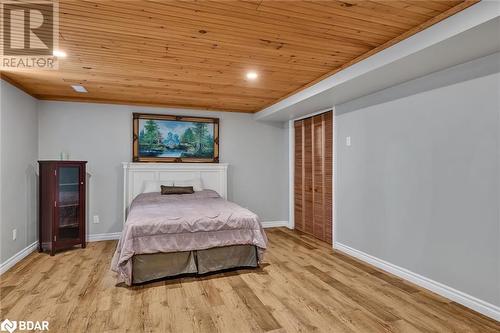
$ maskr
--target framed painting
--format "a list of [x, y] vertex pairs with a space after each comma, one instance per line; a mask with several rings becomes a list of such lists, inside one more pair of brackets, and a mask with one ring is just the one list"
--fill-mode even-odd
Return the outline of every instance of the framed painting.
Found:
[[205, 162], [219, 163], [219, 118], [210, 118], [153, 114], [133, 113], [133, 162], [164, 162], [187, 163]]

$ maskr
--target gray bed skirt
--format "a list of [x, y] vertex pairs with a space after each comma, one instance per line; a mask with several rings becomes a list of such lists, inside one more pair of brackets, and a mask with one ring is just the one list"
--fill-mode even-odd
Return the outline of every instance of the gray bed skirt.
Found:
[[258, 257], [256, 245], [235, 245], [233, 246], [219, 247], [209, 249], [183, 252], [161, 253], [135, 255], [132, 259], [132, 280], [133, 284], [142, 283], [162, 278], [175, 276], [183, 274], [201, 274], [234, 268], [245, 267], [258, 267]]

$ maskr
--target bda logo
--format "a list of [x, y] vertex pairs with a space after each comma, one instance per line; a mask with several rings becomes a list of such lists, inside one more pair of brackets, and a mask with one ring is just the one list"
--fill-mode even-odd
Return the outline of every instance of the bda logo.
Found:
[[7, 331], [12, 333], [17, 330], [22, 331], [49, 331], [49, 321], [26, 321], [22, 320], [18, 321], [11, 321], [6, 319], [0, 323], [0, 331]]
[[17, 322], [15, 321], [11, 321], [7, 319], [5, 319], [0, 325], [0, 330], [3, 331], [7, 331], [11, 333], [12, 333], [16, 330], [17, 326]]

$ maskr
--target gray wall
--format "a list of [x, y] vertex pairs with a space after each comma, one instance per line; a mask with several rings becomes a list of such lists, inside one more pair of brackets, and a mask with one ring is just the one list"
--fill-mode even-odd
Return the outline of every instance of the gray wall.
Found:
[[[37, 100], [2, 80], [0, 84], [1, 97], [0, 116], [0, 220], [0, 262], [3, 263], [12, 256], [37, 240], [37, 179], [35, 170], [38, 153], [38, 121], [36, 109]], [[17, 240], [12, 239], [12, 229], [17, 229]]]
[[[221, 118], [220, 146], [221, 162], [229, 163], [228, 180], [229, 199], [257, 213], [263, 221], [288, 221], [288, 151], [287, 130], [284, 128], [254, 121], [251, 115], [239, 113], [197, 111], [98, 104], [39, 101], [39, 159], [58, 159], [61, 151], [69, 153], [70, 159], [87, 160], [90, 173], [89, 235], [122, 231], [122, 216], [123, 174], [121, 162], [131, 161], [131, 150], [132, 112], [159, 113], [181, 115], [206, 115]], [[95, 224], [91, 222], [91, 215], [100, 215], [101, 224]]]
[[[500, 305], [500, 245], [499, 192], [500, 74], [471, 75], [472, 79], [427, 89], [421, 87], [438, 81], [446, 83], [440, 75], [462, 77], [453, 71], [470, 70], [471, 66], [461, 66], [411, 82], [381, 92], [337, 107], [337, 164], [336, 203], [337, 242], [341, 243], [422, 275], [496, 305]], [[351, 136], [352, 146], [346, 147], [345, 141], [347, 136]], [[475, 63], [476, 68], [485, 68]]]

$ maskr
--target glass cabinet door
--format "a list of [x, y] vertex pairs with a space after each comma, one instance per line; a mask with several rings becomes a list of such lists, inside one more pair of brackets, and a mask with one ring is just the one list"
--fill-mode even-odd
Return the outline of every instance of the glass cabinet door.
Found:
[[58, 241], [63, 241], [68, 240], [79, 239], [80, 231], [80, 166], [62, 166], [57, 169], [58, 181], [58, 201], [57, 205], [58, 213], [58, 223], [57, 227], [58, 231]]

